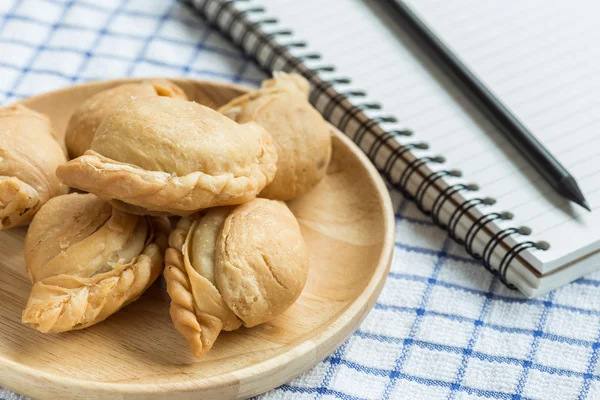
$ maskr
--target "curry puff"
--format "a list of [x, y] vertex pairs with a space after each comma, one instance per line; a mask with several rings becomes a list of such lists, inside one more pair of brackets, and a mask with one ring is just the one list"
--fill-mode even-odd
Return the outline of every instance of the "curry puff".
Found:
[[261, 125], [272, 135], [279, 157], [277, 165], [277, 173], [274, 179], [259, 195], [263, 197], [280, 200], [290, 200], [307, 192], [324, 178], [331, 157], [332, 145], [330, 128], [321, 115], [308, 101], [309, 83], [301, 75], [276, 72], [273, 78], [263, 82], [260, 89], [251, 93], [238, 97], [218, 110], [239, 123], [254, 121]]
[[53, 197], [68, 192], [68, 187], [59, 182], [55, 175], [55, 170], [58, 165], [66, 161], [65, 153], [52, 134], [50, 122], [48, 118], [21, 105], [16, 105], [5, 108], [0, 108], [0, 230], [17, 226], [28, 224], [43, 204]]
[[184, 99], [188, 99], [181, 88], [167, 80], [158, 79], [132, 83], [122, 84], [100, 92], [92, 96], [77, 107], [70, 119], [65, 134], [65, 143], [71, 158], [79, 157], [89, 149], [97, 128], [105, 117], [114, 109], [120, 105], [137, 98], [163, 96]]
[[56, 197], [47, 202], [36, 215], [30, 226], [25, 239], [25, 255], [26, 269], [33, 283], [29, 299], [22, 315], [22, 322], [31, 326], [41, 332], [61, 332], [89, 327], [105, 319], [139, 297], [159, 276], [163, 268], [163, 253], [167, 245], [170, 224], [166, 218], [136, 216], [122, 212], [93, 194], [81, 194], [73, 193]]
[[57, 174], [60, 180], [70, 186], [95, 194], [104, 199], [112, 201], [115, 206], [132, 213], [157, 215], [172, 214], [184, 216], [209, 207], [240, 204], [251, 200], [274, 178], [276, 170], [277, 151], [268, 132], [259, 125], [253, 122], [238, 124], [214, 110], [196, 103], [167, 97], [150, 97], [133, 100], [117, 108], [106, 117], [96, 131], [91, 147], [84, 155], [58, 167]]
[[309, 262], [308, 250], [295, 217], [283, 202], [264, 199], [256, 199], [240, 206], [215, 208], [195, 216], [181, 219], [169, 239], [164, 272], [168, 292], [171, 298], [170, 314], [176, 329], [186, 338], [193, 354], [198, 357], [210, 350], [221, 330], [230, 331], [242, 326], [251, 327], [269, 321], [289, 308], [299, 296], [306, 282]]

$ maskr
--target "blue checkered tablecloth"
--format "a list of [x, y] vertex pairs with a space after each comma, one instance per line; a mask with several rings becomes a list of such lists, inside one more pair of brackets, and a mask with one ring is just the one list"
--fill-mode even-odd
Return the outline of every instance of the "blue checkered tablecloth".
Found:
[[[349, 340], [311, 371], [260, 397], [267, 399], [480, 399], [569, 399], [600, 398], [600, 372], [598, 364], [600, 341], [600, 274], [596, 273], [538, 299], [528, 300], [504, 287], [398, 193], [390, 190], [397, 211], [396, 248], [389, 278], [377, 303], [360, 328]], [[167, 0], [0, 0], [0, 103], [6, 104], [22, 98], [84, 81], [129, 76], [187, 76], [256, 85], [266, 76], [222, 37], [196, 16], [185, 3]], [[0, 398], [21, 399], [18, 395], [0, 388]]]

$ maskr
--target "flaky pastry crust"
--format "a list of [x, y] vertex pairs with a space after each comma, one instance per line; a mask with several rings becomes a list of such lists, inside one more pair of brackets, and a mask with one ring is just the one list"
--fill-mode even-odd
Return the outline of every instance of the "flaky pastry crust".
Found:
[[331, 156], [331, 133], [329, 127], [317, 110], [308, 102], [309, 84], [301, 75], [276, 72], [273, 78], [263, 82], [260, 89], [235, 99], [218, 110], [239, 123], [255, 121], [266, 129], [273, 137], [278, 153], [277, 173], [273, 181], [260, 193], [261, 197], [282, 200], [290, 200], [308, 191], [324, 178]]
[[59, 182], [55, 175], [55, 168], [67, 160], [61, 147], [52, 134], [50, 122], [48, 118], [21, 105], [15, 105], [5, 108], [0, 108], [0, 230], [17, 226], [28, 224], [40, 207], [52, 197], [68, 192], [68, 187]]
[[181, 88], [169, 81], [160, 79], [132, 83], [122, 84], [95, 94], [77, 107], [70, 119], [65, 134], [65, 143], [70, 157], [74, 158], [82, 155], [89, 149], [95, 133], [102, 120], [115, 108], [133, 99], [158, 96], [172, 97], [187, 100], [187, 97]]
[[115, 200], [114, 205], [133, 213], [158, 215], [166, 213], [184, 216], [209, 207], [244, 203], [255, 197], [275, 176], [277, 156], [276, 150], [267, 131], [255, 123], [237, 124], [210, 108], [191, 102], [164, 97], [153, 97], [134, 100], [116, 109], [102, 122], [95, 135], [91, 148], [83, 155], [57, 168], [57, 175], [61, 181], [73, 187], [93, 193], [106, 200]]
[[25, 259], [27, 271], [33, 283], [31, 293], [22, 317], [22, 322], [44, 333], [66, 331], [85, 328], [102, 321], [139, 297], [158, 277], [163, 267], [163, 252], [166, 247], [170, 225], [166, 218], [141, 217], [124, 213], [92, 194], [71, 193], [53, 198], [44, 205], [31, 223], [25, 239]]
[[236, 330], [241, 324], [250, 327], [269, 321], [286, 310], [296, 301], [306, 282], [309, 264], [307, 247], [303, 239], [296, 219], [284, 203], [265, 199], [255, 199], [243, 205], [211, 209], [203, 214], [181, 219], [177, 227], [170, 235], [166, 258], [165, 278], [171, 301], [170, 311], [175, 327], [187, 340], [194, 356], [199, 357], [209, 351], [221, 330]]
[[166, 255], [164, 276], [167, 283], [167, 290], [171, 299], [170, 313], [176, 329], [186, 338], [194, 356], [199, 357], [210, 349], [221, 330], [233, 330], [240, 327], [241, 322], [227, 306], [215, 285], [214, 274], [214, 247], [219, 228], [226, 217], [229, 210], [222, 208], [210, 210], [204, 218], [194, 220], [182, 218], [170, 236]]

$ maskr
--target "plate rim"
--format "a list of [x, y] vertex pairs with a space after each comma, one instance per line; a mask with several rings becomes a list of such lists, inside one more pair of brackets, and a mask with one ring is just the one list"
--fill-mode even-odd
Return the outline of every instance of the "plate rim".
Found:
[[[378, 196], [381, 201], [383, 213], [384, 235], [381, 252], [375, 269], [368, 283], [356, 298], [337, 317], [329, 321], [331, 325], [313, 337], [303, 341], [276, 356], [244, 368], [208, 378], [195, 378], [174, 382], [152, 383], [129, 383], [105, 382], [60, 375], [26, 366], [0, 356], [0, 367], [12, 369], [12, 373], [16, 373], [27, 377], [32, 387], [40, 385], [57, 385], [65, 389], [87, 391], [91, 394], [112, 394], [119, 393], [135, 395], [158, 395], [170, 393], [203, 392], [235, 387], [236, 397], [243, 392], [243, 387], [262, 380], [266, 376], [275, 377], [274, 372], [282, 369], [292, 361], [308, 357], [315, 351], [313, 360], [302, 367], [301, 372], [274, 383], [267, 391], [279, 386], [314, 367], [355, 332], [359, 325], [373, 307], [382, 290], [390, 268], [395, 244], [395, 216], [389, 192], [380, 174], [364, 152], [348, 137], [330, 124], [334, 135], [346, 145], [359, 160], [373, 182]], [[11, 104], [25, 104], [56, 93], [71, 90], [76, 87], [113, 85], [155, 79], [167, 79], [175, 83], [182, 82], [193, 82], [224, 86], [233, 89], [247, 91], [254, 88], [241, 85], [215, 81], [189, 78], [159, 77], [146, 77], [102, 80], [73, 85], [20, 100]], [[243, 394], [249, 397], [264, 392], [264, 386]], [[321, 354], [316, 351], [321, 347], [327, 347], [327, 351]], [[346, 330], [342, 338], [335, 336]]]

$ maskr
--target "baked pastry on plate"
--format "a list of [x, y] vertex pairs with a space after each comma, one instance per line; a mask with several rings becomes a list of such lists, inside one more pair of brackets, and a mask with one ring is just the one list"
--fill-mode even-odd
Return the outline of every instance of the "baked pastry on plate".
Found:
[[83, 155], [89, 149], [97, 128], [105, 117], [114, 109], [120, 105], [137, 98], [164, 96], [187, 100], [185, 93], [176, 85], [166, 80], [158, 79], [120, 85], [97, 93], [79, 105], [71, 117], [65, 132], [65, 143], [70, 157], [74, 158]]
[[104, 199], [113, 201], [114, 205], [131, 213], [156, 215], [171, 214], [185, 216], [206, 208], [225, 205], [241, 204], [254, 198], [275, 176], [277, 155], [271, 136], [264, 128], [253, 122], [238, 124], [214, 110], [196, 103], [167, 97], [150, 97], [133, 100], [117, 108], [107, 116], [98, 128], [89, 150], [84, 155], [58, 167], [57, 175], [61, 181], [73, 187], [96, 194]]
[[120, 211], [95, 195], [71, 193], [53, 198], [45, 204], [32, 221], [25, 239], [25, 255], [26, 269], [33, 283], [31, 293], [22, 317], [22, 322], [31, 326], [41, 332], [61, 332], [88, 327], [105, 319], [139, 297], [155, 280], [163, 269], [163, 253], [166, 248], [170, 226], [166, 218], [136, 216]]
[[234, 207], [215, 208], [189, 218], [182, 218], [170, 236], [166, 257], [164, 274], [171, 299], [170, 313], [176, 329], [186, 338], [194, 356], [199, 357], [210, 349], [221, 330], [233, 330], [242, 326], [251, 327], [271, 320], [289, 308], [298, 298], [306, 282], [309, 263], [308, 250], [295, 217], [283, 202], [265, 199], [255, 199], [247, 203]]
[[55, 170], [58, 165], [66, 161], [65, 153], [52, 134], [50, 122], [48, 118], [21, 105], [15, 105], [0, 109], [0, 230], [17, 226], [28, 224], [42, 205], [52, 197], [68, 192], [68, 187], [61, 183], [55, 176]]
[[261, 125], [272, 135], [278, 154], [277, 173], [273, 181], [260, 193], [261, 197], [282, 200], [290, 200], [308, 191], [324, 178], [331, 156], [332, 147], [330, 130], [328, 125], [320, 114], [308, 101], [309, 84], [300, 74], [274, 73], [274, 78], [264, 81], [257, 91], [238, 97], [218, 110], [239, 123], [254, 121]]

